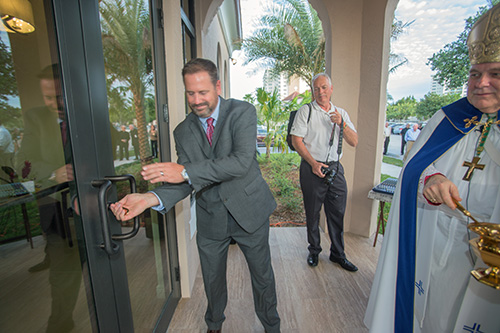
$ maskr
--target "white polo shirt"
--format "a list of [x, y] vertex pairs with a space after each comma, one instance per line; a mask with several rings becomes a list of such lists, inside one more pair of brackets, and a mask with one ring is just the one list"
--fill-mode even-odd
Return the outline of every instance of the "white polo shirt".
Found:
[[[338, 148], [338, 143], [340, 131], [340, 127], [335, 124], [334, 142], [330, 148], [329, 143], [334, 123], [331, 122], [329, 114], [325, 111], [314, 101], [311, 105], [311, 116], [308, 124], [307, 120], [309, 115], [309, 107], [306, 105], [302, 106], [298, 111], [291, 129], [290, 134], [303, 138], [305, 146], [314, 159], [321, 162], [325, 162], [338, 161], [339, 159], [337, 152]], [[330, 101], [330, 113], [336, 109], [342, 116], [344, 123], [354, 131], [356, 131], [347, 113], [344, 109], [334, 106]], [[340, 158], [343, 157], [341, 153]]]

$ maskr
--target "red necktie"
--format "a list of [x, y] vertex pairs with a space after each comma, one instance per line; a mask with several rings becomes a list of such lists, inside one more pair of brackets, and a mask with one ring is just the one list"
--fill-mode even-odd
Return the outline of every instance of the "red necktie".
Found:
[[215, 120], [211, 117], [210, 116], [207, 120], [207, 129], [206, 134], [209, 144], [212, 145], [212, 138], [214, 130], [213, 121]]

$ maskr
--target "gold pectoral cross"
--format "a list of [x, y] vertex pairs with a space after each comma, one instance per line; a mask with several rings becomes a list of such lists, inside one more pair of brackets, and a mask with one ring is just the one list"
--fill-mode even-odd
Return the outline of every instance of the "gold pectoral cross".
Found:
[[480, 170], [483, 170], [485, 166], [484, 164], [478, 164], [480, 157], [477, 156], [473, 158], [474, 159], [470, 162], [464, 161], [463, 166], [467, 167], [469, 168], [465, 174], [463, 178], [463, 180], [468, 181], [471, 179], [473, 172], [476, 168]]

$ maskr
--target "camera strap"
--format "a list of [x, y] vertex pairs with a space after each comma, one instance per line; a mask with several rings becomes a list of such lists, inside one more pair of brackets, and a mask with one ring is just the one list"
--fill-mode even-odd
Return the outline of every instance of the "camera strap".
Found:
[[[340, 130], [338, 146], [337, 152], [338, 156], [338, 159], [340, 159], [340, 155], [342, 151], [342, 145], [344, 122], [342, 118], [340, 126]], [[329, 151], [333, 144], [334, 138], [335, 128], [336, 126], [334, 125], [332, 129], [332, 131], [329, 143]]]
[[[337, 167], [336, 173], [338, 173], [339, 165], [340, 161], [340, 157], [342, 150], [343, 133], [344, 125], [344, 121], [342, 117], [341, 123], [339, 127], [340, 129], [338, 145], [337, 154], [338, 154]], [[333, 144], [336, 125], [335, 123], [332, 128], [332, 130], [329, 142], [328, 155], [327, 154], [326, 162], [328, 162], [329, 153], [331, 148]]]

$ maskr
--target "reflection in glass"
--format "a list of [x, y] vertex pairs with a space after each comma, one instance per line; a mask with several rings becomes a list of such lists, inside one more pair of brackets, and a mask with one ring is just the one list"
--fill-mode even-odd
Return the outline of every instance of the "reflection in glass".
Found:
[[[103, 46], [106, 70], [110, 121], [118, 132], [121, 126], [127, 126], [131, 124], [137, 128], [137, 137], [139, 144], [139, 155], [145, 164], [151, 157], [148, 139], [148, 129], [155, 120], [154, 102], [150, 103], [148, 99], [154, 99], [149, 10], [146, 2], [141, 0], [131, 1], [108, 0], [100, 2], [100, 8]], [[116, 142], [120, 144], [120, 139]]]
[[2, 21], [7, 31], [10, 32], [25, 34], [33, 32], [35, 28], [33, 24], [34, 22], [32, 7], [28, 0], [14, 0], [10, 1], [0, 1], [0, 13]]
[[[56, 332], [91, 331], [90, 317], [82, 279], [82, 269], [85, 265], [84, 255], [79, 250], [79, 244], [83, 250], [78, 214], [70, 208], [71, 197], [76, 197], [68, 128], [62, 90], [62, 78], [57, 64], [58, 54], [51, 54], [49, 50], [54, 49], [55, 32], [40, 24], [35, 31], [27, 36], [0, 31], [0, 63], [2, 83], [0, 87], [0, 252], [3, 261], [0, 270], [0, 330], [6, 332]], [[52, 21], [50, 17], [44, 18], [44, 5], [41, 1], [33, 4], [33, 11], [36, 22]], [[73, 207], [78, 205], [74, 198]]]
[[[149, 191], [149, 184], [142, 179], [140, 172], [142, 165], [158, 161], [158, 129], [156, 117], [150, 15], [149, 2], [142, 0], [103, 0], [99, 4], [107, 86], [110, 127], [115, 143], [113, 147], [115, 164], [115, 175], [132, 174], [136, 177], [138, 193]], [[141, 228], [137, 236], [123, 243], [125, 255], [134, 326], [136, 331], [153, 331], [172, 289], [170, 277], [167, 246], [163, 221], [158, 221], [157, 213], [148, 210], [141, 217]], [[129, 192], [127, 183], [117, 185], [119, 199]], [[132, 223], [121, 221], [124, 234], [129, 231]]]

